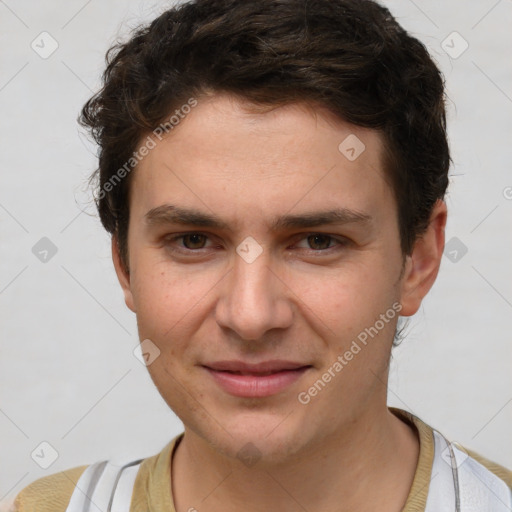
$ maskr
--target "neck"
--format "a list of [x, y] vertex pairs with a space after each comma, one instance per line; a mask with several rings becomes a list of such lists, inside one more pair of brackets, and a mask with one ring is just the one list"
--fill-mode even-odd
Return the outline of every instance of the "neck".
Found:
[[330, 438], [324, 439], [316, 446], [310, 446], [294, 456], [293, 460], [281, 465], [249, 468], [218, 453], [194, 432], [187, 430], [174, 455], [172, 465], [172, 487], [176, 511], [183, 512], [196, 509], [200, 512], [223, 512], [273, 510], [288, 512], [300, 510], [312, 510], [330, 512], [400, 511], [404, 507], [415, 473], [419, 452], [419, 443], [416, 432], [390, 412], [386, 406], [378, 410], [369, 407], [366, 412]]

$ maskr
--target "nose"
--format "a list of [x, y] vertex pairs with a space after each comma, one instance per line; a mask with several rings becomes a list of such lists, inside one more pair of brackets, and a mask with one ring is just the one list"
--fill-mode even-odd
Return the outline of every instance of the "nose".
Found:
[[278, 269], [273, 265], [269, 254], [265, 251], [250, 263], [236, 253], [233, 268], [223, 280], [216, 308], [216, 320], [221, 327], [228, 328], [236, 332], [239, 338], [249, 341], [263, 340], [265, 333], [273, 329], [290, 327], [293, 319], [293, 310], [291, 300], [293, 293], [283, 277], [278, 275]]

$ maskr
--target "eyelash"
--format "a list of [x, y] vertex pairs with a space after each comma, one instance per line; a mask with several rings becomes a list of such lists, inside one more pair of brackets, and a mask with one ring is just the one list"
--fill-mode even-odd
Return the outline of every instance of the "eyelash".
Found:
[[[179, 235], [167, 237], [165, 239], [165, 244], [171, 252], [190, 253], [188, 254], [197, 253], [204, 249], [210, 249], [204, 247], [197, 249], [189, 249], [180, 247], [179, 249], [170, 247], [170, 244], [191, 235], [197, 235], [209, 238], [207, 234], [199, 232], [190, 232]], [[306, 239], [313, 236], [321, 236], [329, 239], [329, 242], [333, 241], [336, 242], [339, 247], [346, 247], [351, 241], [343, 237], [338, 238], [328, 234], [324, 233], [313, 232], [305, 235], [299, 241]], [[324, 253], [331, 252], [332, 249], [336, 249], [334, 245], [325, 249], [310, 249], [308, 250], [314, 253]]]

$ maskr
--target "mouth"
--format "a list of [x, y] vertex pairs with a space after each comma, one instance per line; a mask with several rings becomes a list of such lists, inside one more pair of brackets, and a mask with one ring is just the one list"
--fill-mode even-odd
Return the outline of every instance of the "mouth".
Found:
[[272, 363], [273, 369], [259, 369], [259, 370], [243, 368], [244, 369], [224, 369], [227, 365], [218, 364], [214, 367], [207, 366], [203, 366], [219, 387], [224, 391], [233, 396], [251, 398], [272, 396], [285, 390], [302, 377], [307, 372], [313, 367], [311, 365], [283, 364], [279, 368], [279, 364]]

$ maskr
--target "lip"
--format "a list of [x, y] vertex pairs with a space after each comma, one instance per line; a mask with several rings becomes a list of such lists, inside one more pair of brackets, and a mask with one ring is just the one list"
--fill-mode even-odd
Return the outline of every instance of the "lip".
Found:
[[243, 373], [254, 374], [280, 371], [285, 370], [295, 370], [307, 366], [311, 366], [304, 363], [285, 360], [269, 360], [254, 364], [247, 363], [239, 360], [222, 360], [202, 365], [214, 370], [221, 371], [241, 372]]
[[272, 396], [284, 390], [298, 380], [312, 366], [288, 361], [276, 360], [254, 364], [250, 364], [239, 361], [221, 361], [203, 366], [222, 389], [229, 394], [239, 397], [251, 398]]

